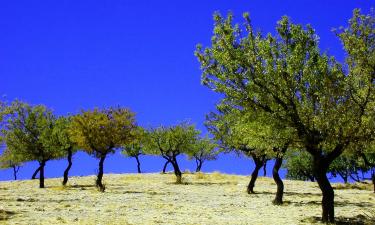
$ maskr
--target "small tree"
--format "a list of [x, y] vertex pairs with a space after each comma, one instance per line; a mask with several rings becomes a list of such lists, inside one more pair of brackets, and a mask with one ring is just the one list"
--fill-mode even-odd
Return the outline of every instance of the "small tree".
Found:
[[13, 174], [14, 180], [17, 180], [17, 174], [22, 164], [11, 152], [7, 149], [6, 148], [0, 157], [0, 168], [5, 169], [9, 169], [10, 167], [13, 171]]
[[133, 133], [134, 137], [132, 141], [129, 143], [121, 147], [123, 148], [122, 153], [123, 154], [128, 157], [132, 157], [136, 159], [137, 165], [137, 169], [138, 173], [141, 173], [141, 166], [139, 158], [142, 155], [144, 155], [143, 148], [144, 143], [146, 136], [145, 138], [146, 133], [144, 129], [141, 127], [137, 127]]
[[79, 114], [72, 117], [72, 121], [69, 127], [69, 132], [71, 140], [81, 149], [99, 159], [99, 168], [97, 176], [96, 185], [100, 191], [105, 192], [105, 187], [102, 182], [104, 162], [108, 154], [114, 153], [116, 149], [131, 142], [133, 139], [133, 130], [136, 128], [134, 114], [128, 109], [119, 107], [105, 109], [98, 109], [83, 111]]
[[313, 166], [311, 162], [311, 156], [307, 153], [305, 151], [301, 151], [297, 150], [298, 151], [290, 151], [286, 156], [286, 163], [284, 166], [287, 170], [287, 172], [286, 177], [290, 179], [302, 180], [304, 181], [309, 180], [313, 182], [315, 181], [315, 178], [313, 172]]
[[185, 123], [174, 126], [168, 127], [161, 126], [155, 129], [151, 129], [148, 133], [148, 140], [146, 143], [146, 152], [150, 154], [157, 155], [161, 155], [165, 160], [170, 161], [174, 169], [174, 172], [176, 176], [176, 183], [178, 184], [182, 183], [182, 174], [178, 164], [177, 157], [181, 154], [189, 152], [193, 148], [198, 136], [200, 132], [196, 130], [194, 126]]
[[216, 160], [219, 153], [217, 150], [217, 144], [213, 142], [210, 138], [206, 137], [202, 138], [198, 138], [194, 146], [188, 153], [188, 158], [191, 159], [189, 160], [194, 159], [196, 163], [196, 172], [200, 172], [203, 164], [205, 161], [212, 160]]
[[69, 133], [69, 127], [71, 124], [72, 117], [68, 116], [66, 117], [62, 116], [56, 120], [53, 130], [52, 128], [51, 141], [50, 145], [58, 151], [61, 152], [62, 157], [66, 157], [68, 162], [68, 164], [65, 170], [64, 171], [62, 184], [67, 185], [69, 172], [72, 166], [72, 159], [73, 155], [78, 149], [71, 139]]
[[39, 187], [44, 189], [44, 168], [47, 161], [61, 157], [61, 153], [51, 145], [51, 134], [56, 120], [51, 110], [42, 105], [31, 106], [29, 104], [18, 101], [14, 101], [11, 105], [7, 107], [6, 114], [6, 124], [2, 130], [2, 132], [7, 148], [13, 156], [17, 158], [18, 162], [34, 161], [35, 160], [39, 162], [39, 171], [40, 175], [39, 180]]

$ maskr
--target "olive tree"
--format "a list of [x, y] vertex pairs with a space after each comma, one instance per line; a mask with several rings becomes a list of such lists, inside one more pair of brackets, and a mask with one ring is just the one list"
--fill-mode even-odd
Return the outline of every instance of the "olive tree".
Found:
[[192, 125], [183, 123], [177, 125], [168, 127], [162, 126], [152, 129], [147, 133], [146, 149], [145, 151], [149, 154], [162, 156], [166, 160], [172, 164], [176, 178], [176, 183], [178, 184], [182, 183], [182, 174], [180, 168], [178, 164], [177, 157], [182, 154], [187, 153], [194, 148], [194, 145], [200, 132]]
[[112, 107], [105, 109], [98, 109], [82, 111], [80, 114], [73, 116], [69, 129], [70, 138], [75, 144], [76, 142], [78, 148], [99, 159], [99, 168], [96, 181], [96, 185], [100, 191], [105, 192], [105, 187], [102, 182], [104, 162], [108, 155], [114, 153], [116, 149], [131, 142], [133, 138], [133, 131], [136, 127], [134, 115], [129, 109], [120, 107]]
[[205, 48], [198, 46], [196, 54], [203, 70], [202, 83], [211, 89], [221, 94], [225, 100], [230, 105], [244, 112], [260, 112], [266, 125], [276, 123], [271, 127], [289, 128], [296, 134], [293, 142], [300, 144], [300, 148], [312, 155], [313, 172], [323, 194], [322, 203], [322, 222], [334, 222], [334, 191], [327, 177], [327, 172], [331, 163], [344, 152], [353, 149], [360, 150], [351, 146], [374, 139], [374, 113], [375, 103], [374, 99], [375, 73], [375, 20], [373, 15], [360, 15], [359, 10], [355, 10], [352, 18], [349, 22], [349, 27], [337, 33], [346, 51], [346, 65], [342, 65], [319, 49], [318, 37], [311, 26], [304, 26], [291, 23], [289, 17], [284, 17], [278, 22], [275, 35], [269, 34], [265, 36], [259, 32], [255, 32], [248, 14], [244, 15], [244, 26], [234, 25], [232, 14], [225, 18], [218, 14], [214, 16], [215, 24], [211, 47]]

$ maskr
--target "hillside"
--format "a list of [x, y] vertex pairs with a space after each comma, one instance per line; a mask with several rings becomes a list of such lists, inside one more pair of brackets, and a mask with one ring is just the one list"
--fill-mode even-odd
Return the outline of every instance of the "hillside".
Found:
[[[272, 179], [259, 177], [255, 189], [258, 194], [248, 195], [245, 190], [250, 177], [214, 173], [212, 174], [184, 174], [185, 185], [174, 185], [174, 175], [170, 174], [127, 174], [123, 175], [107, 174], [103, 178], [107, 188], [105, 193], [99, 193], [93, 185], [95, 176], [71, 178], [68, 186], [64, 188], [60, 185], [62, 179], [46, 179], [46, 189], [38, 189], [38, 180], [29, 180], [10, 182], [0, 182], [0, 223], [11, 224], [173, 224], [311, 224], [320, 216], [321, 210], [320, 202], [321, 198], [320, 191], [316, 183], [296, 181], [285, 181], [285, 204], [281, 206], [274, 206], [271, 202], [274, 196], [275, 186]], [[371, 185], [367, 190], [352, 189], [336, 189], [336, 216], [342, 221], [363, 220], [375, 207], [375, 194], [371, 192]]]

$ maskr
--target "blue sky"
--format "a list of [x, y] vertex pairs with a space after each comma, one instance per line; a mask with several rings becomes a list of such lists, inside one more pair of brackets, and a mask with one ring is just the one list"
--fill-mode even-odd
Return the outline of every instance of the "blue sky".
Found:
[[[50, 107], [58, 114], [76, 113], [81, 109], [119, 105], [130, 107], [137, 115], [138, 124], [146, 126], [169, 125], [188, 119], [205, 132], [203, 124], [205, 114], [212, 110], [220, 97], [208, 89], [200, 85], [200, 69], [194, 54], [196, 44], [209, 45], [212, 34], [213, 24], [212, 15], [216, 10], [224, 14], [231, 10], [239, 23], [243, 12], [250, 12], [254, 26], [264, 32], [273, 32], [277, 21], [284, 15], [290, 16], [293, 22], [312, 25], [320, 37], [321, 48], [341, 60], [345, 57], [341, 44], [331, 29], [346, 25], [354, 8], [360, 8], [367, 13], [374, 4], [371, 0], [346, 1], [332, 0], [328, 1], [256, 0], [246, 1], [234, 0], [198, 1], [194, 0], [184, 1], [148, 0], [86, 1], [0, 1], [0, 96], [4, 95], [8, 101], [16, 98], [35, 104], [41, 103]], [[227, 155], [202, 167], [205, 172], [217, 170], [229, 173], [249, 174], [253, 166], [250, 160]], [[106, 161], [105, 172], [136, 172], [136, 166], [134, 161], [116, 154]], [[72, 175], [95, 174], [98, 161], [80, 152], [75, 158], [77, 164], [73, 164]], [[63, 161], [47, 163], [46, 172], [47, 177], [57, 177], [61, 175], [66, 163]], [[163, 163], [161, 159], [146, 156], [143, 160], [145, 172], [160, 171]], [[37, 164], [30, 163], [20, 169], [20, 178], [29, 178]], [[0, 180], [11, 179], [11, 170], [0, 171]], [[182, 160], [182, 168], [194, 169], [194, 163]]]

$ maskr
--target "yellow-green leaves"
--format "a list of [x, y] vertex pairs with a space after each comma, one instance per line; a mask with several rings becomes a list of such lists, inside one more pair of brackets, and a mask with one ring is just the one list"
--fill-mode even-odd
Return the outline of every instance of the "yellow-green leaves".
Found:
[[72, 141], [76, 143], [78, 147], [90, 154], [100, 157], [109, 153], [113, 152], [115, 148], [119, 148], [123, 145], [130, 143], [133, 139], [133, 131], [136, 127], [134, 113], [127, 109], [128, 108], [114, 107], [113, 108], [103, 109], [98, 109], [83, 111], [79, 114], [72, 117], [72, 121], [69, 129], [69, 133]]

